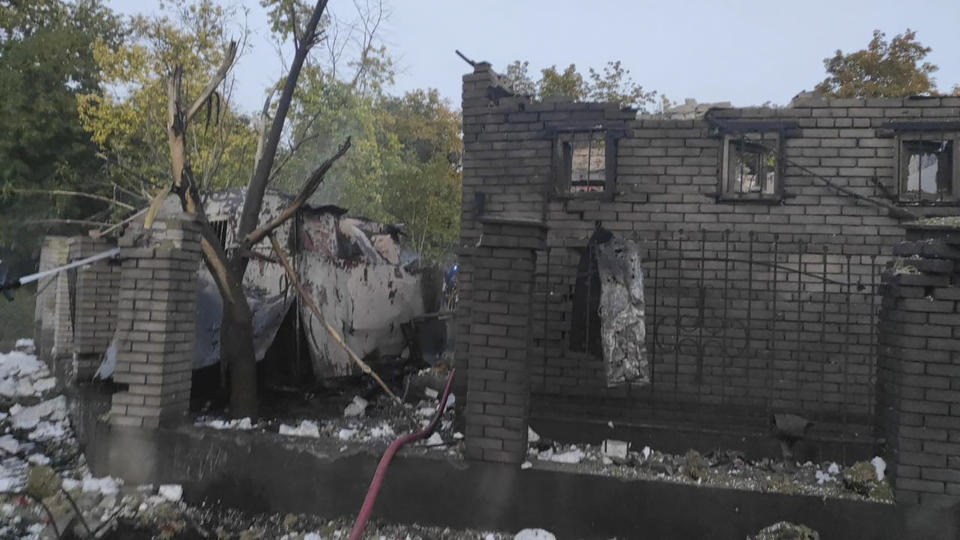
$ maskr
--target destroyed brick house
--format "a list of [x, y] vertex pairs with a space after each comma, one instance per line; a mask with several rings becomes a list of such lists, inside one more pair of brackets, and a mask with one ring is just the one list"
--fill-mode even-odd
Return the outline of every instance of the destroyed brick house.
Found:
[[[934, 216], [960, 215], [960, 98], [828, 99], [804, 93], [782, 108], [711, 108], [696, 118], [641, 115], [612, 103], [575, 103], [558, 99], [536, 101], [511, 93], [487, 63], [463, 78], [464, 175], [457, 364], [467, 375], [458, 381], [466, 393], [467, 453], [474, 459], [518, 463], [525, 458], [528, 424], [554, 437], [599, 441], [615, 426], [621, 438], [708, 448], [764, 439], [787, 429], [785, 451], [801, 438], [807, 446], [801, 459], [853, 459], [886, 449], [897, 479], [898, 498], [905, 501], [955, 500], [960, 494], [954, 445], [935, 443], [960, 440], [957, 375], [956, 278], [954, 261], [918, 259], [955, 253], [903, 242], [936, 230]], [[913, 255], [918, 264], [897, 260], [894, 255]], [[803, 427], [776, 426], [801, 418]]]
[[[307, 206], [277, 232], [290, 250], [290, 259], [328, 321], [341, 331], [349, 347], [370, 361], [396, 359], [408, 344], [401, 327], [435, 306], [440, 297], [431, 290], [437, 283], [429, 268], [421, 269], [415, 254], [400, 245], [400, 228], [345, 215], [347, 210], [333, 206]], [[128, 341], [131, 336], [117, 331], [117, 313], [135, 297], [134, 287], [120, 283], [121, 267], [102, 261], [79, 271], [65, 272], [40, 285], [37, 306], [37, 343], [42, 355], [57, 358], [72, 358], [76, 352], [75, 377], [80, 380], [113, 378], [119, 383], [142, 375], [117, 374], [118, 342]], [[261, 361], [272, 349], [279, 362], [298, 364], [301, 357], [310, 364], [284, 366], [285, 371], [312, 373], [317, 382], [359, 374], [357, 367], [297, 299], [281, 266], [273, 262], [267, 246], [255, 247], [261, 256], [252, 260], [243, 280], [254, 316], [256, 358]], [[180, 298], [195, 301], [192, 370], [201, 369], [218, 364], [222, 302], [210, 275], [201, 264], [195, 293], [183, 292]], [[208, 216], [227, 249], [237, 244], [233, 236], [243, 199], [243, 191], [236, 189], [210, 194], [207, 203]], [[76, 260], [111, 246], [107, 240], [86, 238], [66, 239], [49, 237], [44, 247], [41, 268]], [[272, 218], [290, 201], [288, 195], [271, 191], [265, 197], [262, 216]], [[159, 217], [176, 221], [178, 203], [172, 199]], [[163, 275], [169, 278], [187, 277], [175, 269]]]
[[[686, 105], [651, 116], [612, 104], [533, 99], [513, 94], [485, 62], [463, 77], [463, 201], [455, 330], [456, 422], [448, 418], [442, 458], [406, 468], [409, 481], [391, 495], [398, 506], [434, 520], [437, 509], [404, 492], [470, 484], [475, 490], [444, 491], [467, 524], [519, 524], [529, 511], [579, 530], [637, 531], [622, 504], [641, 492], [651, 496], [650, 513], [710, 495], [676, 491], [660, 499], [663, 486], [614, 484], [589, 504], [565, 495], [567, 488], [599, 485], [575, 475], [552, 476], [535, 464], [534, 437], [567, 444], [634, 443], [676, 454], [727, 448], [783, 462], [850, 463], [874, 456], [885, 457], [899, 503], [960, 505], [960, 366], [960, 306], [960, 236], [955, 232], [960, 198], [960, 98], [828, 99], [803, 93], [782, 109]], [[198, 227], [172, 210], [147, 231], [134, 222], [120, 238], [120, 264], [101, 262], [38, 284], [37, 345], [42, 356], [73, 365], [80, 381], [108, 368], [123, 386], [109, 396], [108, 430], [137, 425], [177, 440], [175, 453], [151, 468], [188, 481], [260, 483], [298, 509], [314, 502], [290, 501], [286, 491], [310, 493], [326, 502], [321, 511], [338, 512], [348, 500], [299, 472], [277, 478], [250, 465], [249, 456], [284, 456], [362, 498], [373, 466], [351, 452], [295, 452], [263, 432], [248, 439], [213, 439], [188, 431], [155, 431], [163, 419], [183, 422], [195, 369], [216, 360], [218, 297], [200, 268]], [[282, 230], [296, 268], [327, 317], [361, 356], [392, 357], [404, 349], [401, 324], [438, 308], [438, 276], [416, 271], [394, 228], [349, 217], [336, 207], [311, 207]], [[318, 381], [357, 372], [290, 292], [280, 268], [262, 245], [245, 277], [256, 312], [257, 357], [299, 358], [303, 353], [277, 347], [297, 324], [311, 371]], [[40, 269], [106, 249], [106, 239], [47, 239]], [[207, 213], [228, 247], [242, 192], [211, 195]], [[854, 507], [792, 501], [807, 517]], [[283, 195], [270, 194], [263, 208], [267, 218], [284, 204]], [[825, 515], [823, 522], [850, 529], [860, 525]], [[116, 337], [115, 366], [100, 364]], [[518, 474], [533, 465], [537, 476]]]

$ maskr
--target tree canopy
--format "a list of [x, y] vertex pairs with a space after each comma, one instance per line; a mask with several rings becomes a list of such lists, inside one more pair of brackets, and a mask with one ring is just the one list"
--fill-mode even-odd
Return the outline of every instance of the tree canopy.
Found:
[[29, 254], [48, 226], [23, 228], [35, 221], [50, 218], [96, 221], [102, 219], [104, 203], [91, 200], [45, 195], [40, 192], [56, 189], [90, 193], [107, 187], [95, 181], [101, 163], [96, 157], [96, 146], [81, 125], [77, 110], [76, 95], [98, 91], [102, 85], [101, 71], [93, 55], [92, 43], [117, 44], [122, 36], [119, 20], [97, 0], [80, 0], [68, 3], [61, 0], [38, 0], [33, 2], [0, 3], [0, 113], [4, 128], [0, 133], [0, 229], [0, 241], [22, 256]]
[[294, 192], [320, 156], [328, 155], [345, 136], [351, 136], [353, 144], [349, 153], [340, 160], [314, 198], [318, 202], [339, 204], [350, 209], [351, 213], [384, 222], [402, 224], [409, 237], [409, 245], [428, 259], [442, 256], [459, 238], [461, 140], [459, 115], [434, 89], [417, 89], [398, 96], [387, 92], [393, 78], [393, 63], [385, 49], [372, 44], [351, 63], [352, 70], [318, 62], [305, 69], [301, 80], [300, 99], [290, 117], [290, 139], [279, 175], [279, 187]]
[[517, 93], [541, 98], [553, 96], [564, 96], [579, 101], [598, 101], [615, 102], [645, 111], [656, 102], [658, 92], [645, 90], [642, 86], [633, 81], [629, 71], [618, 61], [608, 61], [600, 71], [589, 67], [586, 77], [578, 71], [574, 63], [561, 70], [554, 65], [541, 70], [540, 77], [536, 82], [529, 73], [529, 62], [517, 60], [509, 65], [501, 76]]
[[833, 57], [823, 59], [828, 76], [816, 86], [816, 91], [826, 96], [842, 98], [859, 97], [898, 97], [915, 95], [936, 94], [937, 90], [932, 74], [939, 70], [937, 66], [924, 60], [932, 50], [917, 41], [915, 31], [908, 29], [902, 34], [898, 34], [888, 41], [885, 34], [879, 30], [874, 30], [873, 36], [866, 49], [846, 54], [838, 49]]

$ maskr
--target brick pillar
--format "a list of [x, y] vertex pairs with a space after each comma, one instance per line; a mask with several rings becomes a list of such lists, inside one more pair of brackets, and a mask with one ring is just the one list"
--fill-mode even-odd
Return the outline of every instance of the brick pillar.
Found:
[[[55, 275], [50, 286], [54, 288], [54, 294], [53, 341], [50, 356], [50, 366], [53, 371], [60, 373], [59, 365], [63, 364], [65, 360], [72, 360], [74, 331], [73, 324], [72, 297], [71, 284], [72, 286], [71, 271], [64, 271]], [[64, 262], [68, 260], [69, 243], [64, 246]]]
[[200, 262], [200, 238], [198, 225], [188, 221], [169, 220], [155, 222], [150, 230], [145, 231], [140, 223], [132, 225], [120, 240], [122, 262], [117, 320], [118, 352], [114, 382], [128, 385], [127, 391], [114, 393], [110, 415], [113, 425], [155, 427], [162, 423], [171, 425], [186, 416], [188, 410], [194, 352], [197, 287], [197, 273]]
[[[483, 211], [481, 200], [483, 179], [470, 164], [464, 170], [462, 189], [460, 252], [460, 270], [457, 278], [458, 298], [455, 321], [456, 347], [455, 362], [458, 372], [454, 384], [455, 394], [466, 395], [469, 375], [467, 361], [470, 354], [470, 331], [473, 269], [467, 261], [481, 233], [477, 219]], [[462, 97], [462, 127], [465, 149], [465, 164], [470, 160], [466, 152], [474, 152], [483, 128], [483, 119], [488, 112], [491, 103], [489, 98], [490, 88], [497, 85], [497, 77], [488, 62], [478, 62], [474, 72], [463, 76]], [[458, 420], [462, 417], [462, 402], [457, 404]]]
[[[895, 253], [899, 256], [884, 277], [883, 298], [879, 319], [878, 395], [880, 430], [886, 444], [887, 458], [898, 501], [907, 503], [952, 504], [960, 501], [960, 323], [960, 275], [957, 270], [960, 259], [960, 235], [928, 230], [910, 230], [907, 238], [915, 240], [897, 246]], [[928, 239], [917, 240], [921, 234]]]
[[[37, 285], [37, 292], [35, 310], [34, 340], [38, 357], [49, 364], [51, 362], [56, 333], [56, 309], [58, 276], [51, 276], [40, 280]], [[58, 236], [46, 236], [43, 241], [40, 254], [39, 267], [38, 271], [46, 271], [66, 263], [68, 248], [68, 237]]]
[[466, 406], [467, 456], [473, 459], [514, 464], [521, 464], [526, 455], [530, 392], [530, 370], [528, 356], [532, 343], [532, 302], [537, 251], [545, 248], [546, 227], [540, 221], [482, 216], [482, 237], [465, 262], [472, 275], [471, 319], [469, 332], [468, 383]]
[[[74, 370], [77, 380], [87, 380], [91, 379], [112, 339], [116, 328], [117, 305], [119, 294], [120, 269], [116, 262], [111, 260], [101, 260], [77, 270], [75, 283], [74, 350]], [[78, 237], [70, 240], [69, 261], [78, 260], [114, 248], [112, 244], [106, 240], [87, 237]]]

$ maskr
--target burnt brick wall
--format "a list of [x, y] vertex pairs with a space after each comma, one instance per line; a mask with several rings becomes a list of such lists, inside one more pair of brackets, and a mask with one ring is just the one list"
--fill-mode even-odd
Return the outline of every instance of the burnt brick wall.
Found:
[[[900, 220], [884, 208], [845, 195], [810, 174], [825, 176], [840, 187], [877, 200], [894, 190], [895, 140], [878, 132], [888, 121], [941, 120], [960, 115], [960, 98], [886, 99], [795, 99], [789, 107], [717, 109], [710, 114], [719, 121], [795, 121], [797, 132], [783, 138], [785, 198], [776, 204], [718, 198], [722, 140], [708, 121], [648, 118], [606, 103], [532, 102], [523, 97], [507, 96], [489, 64], [481, 63], [463, 79], [464, 178], [463, 183], [462, 246], [474, 246], [482, 235], [481, 214], [540, 219], [549, 226], [546, 255], [538, 260], [534, 305], [532, 364], [533, 415], [633, 421], [696, 421], [691, 411], [724, 412], [732, 422], [763, 429], [770, 409], [816, 414], [832, 429], [850, 431], [843, 436], [871, 438], [874, 408], [876, 276], [904, 232]], [[577, 263], [596, 225], [638, 241], [645, 250], [644, 270], [658, 277], [647, 281], [647, 300], [659, 296], [661, 306], [681, 306], [680, 317], [704, 308], [715, 313], [734, 305], [726, 316], [754, 329], [751, 354], [732, 365], [720, 356], [707, 357], [699, 374], [688, 354], [662, 355], [655, 363], [654, 383], [646, 387], [604, 387], [602, 359], [567, 350]], [[616, 188], [605, 194], [561, 194], [554, 191], [553, 140], [558, 129], [600, 125], [623, 133], [616, 146]], [[470, 356], [471, 267], [463, 268], [458, 325], [458, 364]], [[742, 259], [726, 277], [715, 265], [706, 271], [684, 259], [705, 257]], [[695, 291], [719, 291], [726, 281], [734, 294], [696, 299]], [[924, 213], [955, 214], [957, 207], [923, 208]], [[658, 321], [648, 316], [648, 351]], [[780, 266], [779, 278], [759, 270], [762, 265]], [[743, 287], [743, 276], [754, 271], [752, 287]]]
[[[76, 270], [75, 286], [74, 345], [74, 353], [76, 361], [75, 374], [78, 380], [88, 380], [92, 377], [99, 365], [103, 354], [107, 349], [115, 333], [120, 280], [120, 267], [112, 261], [102, 260]], [[108, 240], [86, 237], [77, 237], [70, 240], [69, 261], [79, 260], [110, 249], [114, 247]]]
[[960, 231], [917, 229], [908, 232], [908, 241], [894, 248], [899, 257], [884, 278], [884, 295], [880, 318], [879, 393], [881, 424], [898, 500], [911, 503], [956, 503], [960, 498], [960, 324]]
[[149, 230], [144, 230], [142, 224], [132, 224], [120, 240], [122, 262], [117, 320], [118, 340], [117, 366], [114, 377], [116, 383], [127, 385], [127, 390], [113, 394], [110, 423], [120, 426], [152, 427], [181, 420], [188, 413], [195, 342], [195, 326], [197, 291], [197, 272], [200, 262], [200, 231], [195, 222], [172, 220], [156, 221]]
[[466, 360], [469, 376], [466, 398], [466, 412], [467, 456], [473, 459], [516, 464], [523, 462], [526, 454], [530, 391], [529, 356], [534, 272], [536, 264], [536, 250], [543, 248], [546, 228], [538, 221], [495, 218], [482, 218], [482, 241], [467, 254], [465, 261], [472, 271], [472, 315], [469, 332], [470, 352]]

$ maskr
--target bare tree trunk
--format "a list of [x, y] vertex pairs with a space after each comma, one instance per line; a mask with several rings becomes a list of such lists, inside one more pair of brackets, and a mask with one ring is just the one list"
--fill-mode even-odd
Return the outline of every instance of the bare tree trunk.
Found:
[[221, 362], [227, 362], [230, 367], [230, 415], [234, 418], [248, 417], [255, 419], [258, 413], [258, 395], [255, 352], [253, 339], [254, 331], [252, 323], [252, 314], [245, 297], [241, 294], [242, 301], [232, 304], [224, 303], [224, 309], [220, 332]]
[[231, 43], [223, 63], [185, 113], [182, 102], [182, 68], [178, 66], [168, 78], [168, 121], [167, 130], [173, 182], [156, 194], [145, 217], [145, 226], [149, 228], [167, 196], [174, 192], [179, 198], [184, 212], [194, 217], [201, 227], [201, 248], [205, 264], [211, 273], [223, 301], [223, 311], [221, 327], [221, 362], [230, 367], [230, 407], [232, 417], [256, 417], [258, 411], [256, 365], [253, 338], [253, 316], [242, 287], [242, 282], [251, 248], [273, 230], [292, 217], [314, 192], [333, 163], [350, 148], [349, 138], [334, 155], [310, 174], [302, 191], [290, 206], [281, 213], [280, 217], [257, 230], [263, 198], [282, 133], [283, 125], [304, 62], [310, 49], [319, 38], [317, 27], [328, 0], [318, 0], [313, 13], [299, 40], [295, 39], [297, 48], [293, 65], [286, 81], [268, 137], [262, 147], [262, 154], [257, 161], [241, 214], [237, 236], [241, 244], [231, 259], [206, 217], [190, 167], [186, 141], [186, 129], [192, 119], [212, 95], [231, 67], [237, 52], [237, 43]]

